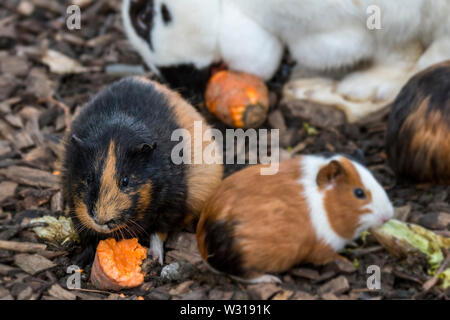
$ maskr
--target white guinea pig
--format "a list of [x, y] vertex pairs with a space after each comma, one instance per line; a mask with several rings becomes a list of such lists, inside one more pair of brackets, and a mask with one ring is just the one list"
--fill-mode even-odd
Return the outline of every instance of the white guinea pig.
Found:
[[280, 281], [277, 277], [267, 274], [283, 272], [300, 263], [325, 264], [341, 257], [337, 254], [350, 241], [358, 237], [363, 230], [381, 225], [392, 217], [394, 211], [386, 193], [367, 168], [359, 163], [341, 155], [328, 156], [303, 156], [280, 163], [278, 174], [272, 175], [260, 175], [261, 165], [249, 167], [226, 178], [203, 208], [197, 228], [198, 247], [202, 257], [214, 270], [226, 273], [240, 280], [250, 283]]
[[[123, 0], [122, 13], [125, 30], [131, 42], [152, 68], [191, 64], [198, 69], [204, 68], [222, 59], [230, 68], [254, 74], [266, 79], [270, 78], [276, 70], [280, 61], [284, 46], [288, 47], [294, 59], [299, 63], [312, 69], [323, 70], [351, 66], [363, 60], [369, 60], [379, 54], [386, 56], [386, 50], [378, 50], [385, 48], [394, 48], [417, 38], [427, 46], [437, 39], [449, 39], [450, 25], [450, 4], [445, 0], [340, 0], [284, 0], [225, 0]], [[370, 30], [366, 24], [370, 16], [370, 8], [380, 8], [381, 30]]]
[[[308, 82], [300, 82], [301, 91], [294, 93], [295, 97], [319, 103], [339, 106], [346, 113], [349, 120], [354, 121], [392, 101], [411, 75], [435, 63], [450, 59], [450, 1], [443, 0], [287, 0], [123, 0], [122, 14], [125, 31], [130, 41], [144, 59], [148, 66], [159, 74], [171, 73], [170, 78], [179, 74], [174, 68], [184, 67], [183, 71], [190, 70], [203, 70], [215, 63], [223, 62], [231, 69], [256, 75], [266, 80], [272, 77], [278, 68], [285, 48], [289, 51], [302, 73], [296, 73], [296, 78], [308, 76]], [[330, 71], [339, 74], [342, 80], [325, 82], [315, 79]], [[372, 62], [369, 68], [344, 74], [344, 70], [368, 61]], [[188, 84], [193, 78], [184, 76], [184, 84]]]

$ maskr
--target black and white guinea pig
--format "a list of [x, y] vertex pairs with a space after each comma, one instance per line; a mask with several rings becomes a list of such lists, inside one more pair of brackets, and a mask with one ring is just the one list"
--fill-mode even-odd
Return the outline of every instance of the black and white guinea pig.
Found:
[[449, 184], [450, 180], [450, 60], [431, 67], [415, 75], [403, 88], [392, 105], [388, 125], [386, 140], [388, 160], [397, 175], [410, 181]]
[[[422, 57], [419, 68], [450, 58], [448, 43], [450, 6], [447, 1], [411, 0], [324, 0], [318, 1], [302, 0], [140, 0], [122, 0], [122, 18], [127, 37], [149, 66], [155, 71], [180, 67], [201, 70], [222, 61], [231, 69], [253, 74], [267, 81], [274, 75], [280, 64], [284, 50], [288, 49], [293, 60], [317, 76], [326, 71], [339, 71], [342, 75], [342, 69], [354, 67], [365, 61], [372, 61], [378, 66], [385, 62], [392, 70], [396, 70], [415, 55], [396, 49], [406, 47], [416, 40], [428, 46], [430, 50]], [[383, 98], [389, 83], [384, 84], [376, 94], [372, 93], [372, 84], [361, 80], [375, 79], [355, 75], [354, 81], [345, 82], [346, 86], [361, 87], [358, 95], [348, 92], [347, 88], [338, 88], [343, 95], [349, 94], [354, 98]], [[372, 30], [368, 25], [374, 8], [381, 10], [382, 30]], [[399, 61], [395, 60], [395, 54], [401, 57]], [[391, 78], [387, 75], [382, 79], [387, 81]], [[421, 23], [411, 24], [413, 20]]]
[[122, 5], [122, 18], [125, 32], [130, 42], [142, 57], [149, 68], [175, 88], [188, 88], [203, 91], [210, 76], [210, 66], [221, 59], [217, 51], [217, 44], [218, 24], [216, 14], [221, 6], [217, 0], [210, 1], [196, 0], [171, 1], [151, 0], [123, 0]]
[[[173, 141], [171, 137], [175, 130], [182, 129], [194, 136], [195, 121], [201, 121], [201, 134], [206, 134], [209, 127], [200, 114], [176, 93], [157, 83], [140, 77], [131, 77], [118, 81], [101, 92], [87, 104], [73, 122], [70, 133], [65, 137], [62, 160], [62, 186], [63, 194], [81, 238], [82, 252], [77, 259], [79, 263], [84, 265], [92, 261], [98, 241], [102, 239], [113, 237], [119, 238], [136, 237], [150, 241], [149, 254], [163, 264], [163, 244], [169, 232], [182, 227], [185, 222], [198, 216], [206, 200], [221, 182], [223, 169], [219, 162], [208, 164], [191, 161], [212, 143], [217, 153], [221, 151], [212, 140], [200, 143], [200, 148], [194, 146], [194, 140], [185, 139], [181, 142]], [[181, 143], [184, 150], [192, 150], [190, 155], [183, 154], [183, 159], [192, 160], [177, 164], [172, 159], [173, 148]]]
[[[209, 70], [212, 65], [223, 62], [231, 68], [260, 76], [265, 79], [269, 79], [276, 71], [281, 60], [283, 52], [283, 46], [278, 39], [241, 10], [241, 2], [251, 6], [252, 1], [190, 0], [122, 0], [122, 18], [125, 32], [130, 42], [143, 58], [147, 65], [156, 73], [163, 76], [170, 83], [189, 85], [194, 81], [199, 84], [205, 84], [209, 77]], [[184, 79], [176, 79], [181, 74], [190, 74]], [[265, 2], [263, 7], [268, 8], [272, 7], [272, 3]]]
[[341, 257], [337, 254], [350, 241], [358, 237], [363, 230], [381, 225], [392, 217], [394, 210], [385, 191], [365, 166], [342, 155], [328, 156], [303, 156], [285, 161], [280, 163], [278, 172], [273, 175], [260, 175], [260, 169], [265, 165], [260, 165], [249, 167], [226, 178], [204, 207], [197, 228], [198, 247], [202, 257], [213, 270], [226, 273], [239, 280], [252, 283], [280, 281], [277, 277], [269, 274], [283, 272], [300, 263], [325, 264]]

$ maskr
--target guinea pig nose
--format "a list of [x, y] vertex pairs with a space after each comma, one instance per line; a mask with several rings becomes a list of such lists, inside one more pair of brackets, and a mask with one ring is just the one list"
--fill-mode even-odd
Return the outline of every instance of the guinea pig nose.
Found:
[[115, 220], [111, 220], [107, 222], [106, 225], [110, 228], [112, 228], [116, 226], [117, 224]]

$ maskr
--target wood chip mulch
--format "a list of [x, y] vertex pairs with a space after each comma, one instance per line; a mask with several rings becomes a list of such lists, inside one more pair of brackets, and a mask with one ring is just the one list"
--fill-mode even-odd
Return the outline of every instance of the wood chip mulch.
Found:
[[[350, 261], [330, 264], [319, 268], [307, 265], [297, 267], [281, 275], [283, 284], [242, 285], [224, 276], [212, 274], [202, 262], [198, 254], [194, 234], [186, 231], [173, 235], [166, 246], [166, 265], [177, 263], [179, 272], [166, 279], [160, 277], [161, 267], [149, 265], [145, 283], [137, 288], [120, 292], [105, 292], [94, 288], [89, 282], [89, 267], [81, 273], [81, 290], [67, 290], [67, 267], [73, 264], [70, 249], [52, 246], [39, 239], [31, 228], [30, 219], [47, 215], [59, 216], [64, 213], [56, 164], [60, 140], [79, 108], [101, 89], [123, 76], [136, 73], [151, 76], [139, 57], [132, 49], [123, 34], [120, 15], [120, 0], [78, 0], [82, 11], [81, 30], [67, 30], [65, 22], [65, 8], [74, 1], [34, 0], [2, 0], [0, 4], [0, 299], [142, 299], [272, 299], [277, 300], [334, 299], [448, 299], [450, 291], [443, 292], [438, 285], [422, 287], [432, 277], [426, 274], [426, 262], [414, 258], [398, 259], [389, 254], [369, 235], [365, 241], [359, 240], [349, 247], [344, 254]], [[419, 224], [445, 235], [450, 236], [450, 222], [449, 187], [397, 184], [391, 170], [387, 165], [384, 149], [385, 116], [361, 126], [344, 124], [333, 126], [316, 127], [318, 134], [312, 134], [310, 129], [298, 116], [300, 105], [281, 100], [279, 93], [290, 65], [287, 58], [278, 75], [269, 85], [271, 92], [271, 111], [265, 127], [280, 128], [282, 157], [327, 151], [351, 153], [358, 148], [364, 152], [368, 166], [387, 190], [397, 209], [397, 218]], [[378, 290], [367, 289], [367, 268], [370, 264], [381, 267], [382, 288]]]

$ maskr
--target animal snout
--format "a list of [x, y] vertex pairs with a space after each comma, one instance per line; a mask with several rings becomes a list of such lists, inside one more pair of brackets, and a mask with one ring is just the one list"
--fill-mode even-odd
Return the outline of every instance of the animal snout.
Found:
[[117, 226], [119, 223], [117, 219], [111, 219], [107, 221], [104, 220], [106, 219], [100, 219], [95, 209], [92, 209], [90, 213], [95, 223], [102, 226], [106, 226], [111, 229]]
[[391, 219], [391, 215], [387, 214], [383, 215], [381, 217], [381, 223], [383, 224], [390, 220]]
[[118, 225], [118, 221], [113, 219], [114, 220], [110, 220], [104, 224], [106, 225], [111, 229], [117, 226]]

